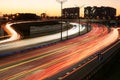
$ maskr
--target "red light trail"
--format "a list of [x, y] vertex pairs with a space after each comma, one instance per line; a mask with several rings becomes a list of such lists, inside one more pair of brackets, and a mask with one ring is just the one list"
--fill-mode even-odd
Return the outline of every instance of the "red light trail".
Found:
[[67, 69], [77, 63], [83, 60], [89, 56], [92, 55], [98, 51], [108, 46], [117, 40], [118, 40], [119, 34], [117, 29], [112, 28], [109, 34], [108, 32], [108, 28], [102, 25], [103, 26], [99, 27], [95, 24], [92, 24], [92, 30], [88, 33], [86, 34], [63, 42], [42, 48], [30, 51], [12, 55], [5, 58], [1, 58], [0, 63], [0, 80], [6, 80], [10, 79], [19, 80], [44, 80]]

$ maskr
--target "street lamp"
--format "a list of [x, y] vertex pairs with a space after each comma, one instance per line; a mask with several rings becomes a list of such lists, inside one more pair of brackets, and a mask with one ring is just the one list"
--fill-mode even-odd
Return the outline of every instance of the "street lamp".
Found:
[[[80, 35], [80, 17], [77, 18], [79, 19], [79, 35]], [[84, 7], [86, 4], [83, 4], [82, 6], [79, 7], [79, 10], [80, 10], [81, 8]], [[77, 5], [74, 6], [78, 7]], [[79, 11], [80, 12], [80, 11]], [[79, 14], [80, 14], [80, 13]], [[79, 15], [80, 16], [80, 15]]]
[[68, 30], [69, 22], [67, 20], [66, 24], [67, 22], [66, 28], [67, 26], [67, 41], [68, 39]]
[[61, 4], [61, 41], [62, 39], [62, 26], [63, 28], [62, 19], [62, 11], [63, 3], [67, 1], [68, 0], [55, 0]]
[[89, 21], [89, 17], [87, 20], [87, 31], [88, 33]]

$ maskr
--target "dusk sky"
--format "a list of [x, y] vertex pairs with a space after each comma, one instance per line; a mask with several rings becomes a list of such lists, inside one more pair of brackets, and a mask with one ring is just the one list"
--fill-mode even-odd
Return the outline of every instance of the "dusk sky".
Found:
[[[35, 14], [39, 15], [44, 12], [48, 14], [50, 16], [59, 16], [60, 14], [60, 4], [55, 0], [0, 0], [0, 15], [7, 13], [7, 14], [22, 13], [37, 13]], [[67, 2], [65, 2], [63, 6], [64, 8], [71, 7], [76, 7], [76, 5], [80, 7], [81, 6], [85, 4], [85, 6], [81, 8], [81, 15], [83, 15], [84, 7], [89, 6], [98, 6], [98, 7], [102, 6], [106, 6], [113, 7], [117, 9], [117, 15], [120, 15], [120, 0], [67, 0]]]

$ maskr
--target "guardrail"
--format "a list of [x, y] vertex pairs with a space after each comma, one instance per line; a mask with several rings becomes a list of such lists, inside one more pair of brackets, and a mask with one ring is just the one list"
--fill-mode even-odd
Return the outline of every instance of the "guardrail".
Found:
[[73, 69], [74, 70], [68, 73], [66, 73], [66, 75], [59, 77], [58, 80], [77, 80], [75, 79], [82, 80], [93, 80], [91, 79], [94, 74], [99, 70], [108, 62], [118, 53], [115, 54], [114, 52], [118, 49], [120, 48], [120, 41], [116, 41], [116, 42], [108, 47], [107, 46], [104, 50], [100, 51], [101, 57], [101, 59], [98, 53], [95, 54], [90, 56], [83, 61], [83, 63], [77, 63], [78, 67], [76, 67]]
[[8, 56], [14, 54], [20, 54], [18, 53], [29, 51], [35, 49], [42, 48], [46, 46], [50, 46], [59, 42], [63, 42], [61, 41], [55, 41], [57, 42], [52, 42], [48, 44], [39, 45], [39, 46], [30, 47], [17, 51], [9, 52], [1, 54], [0, 53], [0, 57], [3, 57]]
[[[14, 54], [18, 54], [22, 52], [26, 52], [32, 50], [45, 47], [46, 46], [51, 46], [60, 42], [66, 41], [67, 39], [62, 40], [62, 41], [59, 39], [56, 40], [47, 42], [46, 43], [45, 45], [44, 43], [42, 44], [37, 46], [29, 47], [26, 48], [18, 51], [8, 52], [4, 53], [0, 53], [0, 57], [3, 57], [8, 56]], [[73, 36], [72, 38], [68, 38], [70, 39], [74, 38]]]

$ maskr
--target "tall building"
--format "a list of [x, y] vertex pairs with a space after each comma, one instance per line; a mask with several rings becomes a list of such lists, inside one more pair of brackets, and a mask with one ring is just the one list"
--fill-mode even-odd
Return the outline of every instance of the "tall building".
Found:
[[74, 19], [79, 18], [79, 9], [80, 11], [79, 7], [74, 7], [70, 8], [66, 8], [62, 9], [62, 18], [67, 19]]
[[96, 19], [115, 19], [116, 13], [116, 9], [111, 7], [103, 7], [105, 6], [99, 7], [95, 7], [97, 6], [92, 7], [88, 6], [89, 7], [85, 7], [84, 10], [84, 16], [85, 18]]

